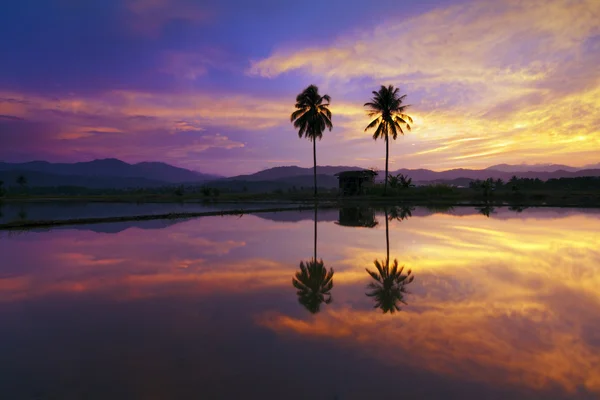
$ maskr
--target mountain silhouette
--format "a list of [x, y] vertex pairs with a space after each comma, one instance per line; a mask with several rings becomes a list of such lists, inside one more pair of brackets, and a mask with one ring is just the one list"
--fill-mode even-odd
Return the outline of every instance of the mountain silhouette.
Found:
[[135, 164], [130, 164], [120, 160], [111, 158], [86, 162], [70, 163], [52, 163], [45, 161], [35, 161], [23, 163], [8, 163], [0, 162], [0, 171], [20, 171], [24, 173], [35, 172], [51, 175], [58, 175], [79, 176], [99, 178], [111, 178], [115, 177], [124, 178], [133, 178], [172, 183], [197, 182], [202, 181], [213, 180], [220, 177], [215, 175], [204, 174], [186, 169], [177, 167], [161, 162], [143, 162]]

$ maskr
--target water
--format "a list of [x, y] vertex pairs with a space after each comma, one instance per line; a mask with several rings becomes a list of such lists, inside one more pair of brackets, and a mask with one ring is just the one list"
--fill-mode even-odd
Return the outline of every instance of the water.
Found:
[[[376, 213], [365, 209], [319, 210], [316, 254], [326, 270], [333, 269], [331, 296], [298, 296], [292, 281], [302, 262], [310, 266], [315, 253], [313, 211], [194, 219], [177, 223], [113, 228], [91, 226], [0, 236], [0, 391], [2, 399], [230, 399], [368, 399], [372, 398], [509, 399], [600, 398], [600, 214], [597, 210], [533, 209], [518, 212], [501, 209], [483, 211], [461, 208], [444, 215], [419, 208], [394, 212]], [[390, 287], [369, 298], [367, 284], [376, 282], [364, 269], [376, 270], [375, 259], [384, 266], [389, 242], [390, 261], [411, 270], [412, 283]]]
[[286, 206], [281, 203], [218, 203], [214, 204], [208, 203], [138, 203], [100, 202], [52, 202], [0, 203], [0, 224], [20, 220], [60, 220], [86, 218], [119, 217], [190, 212], [205, 212], [236, 209], [256, 209], [270, 207]]

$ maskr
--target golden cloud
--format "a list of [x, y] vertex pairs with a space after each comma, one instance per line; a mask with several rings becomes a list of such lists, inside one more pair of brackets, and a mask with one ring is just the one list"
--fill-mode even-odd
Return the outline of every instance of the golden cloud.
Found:
[[[407, 19], [387, 21], [367, 32], [350, 33], [329, 46], [291, 51], [287, 50], [275, 51], [270, 57], [252, 63], [248, 73], [272, 78], [297, 69], [327, 82], [333, 93], [352, 85], [349, 81], [356, 78], [371, 78], [375, 89], [379, 83], [399, 84], [410, 99], [418, 99], [409, 113], [415, 117], [414, 131], [402, 141], [410, 144], [392, 152], [393, 161], [405, 160], [404, 166], [463, 167], [486, 167], [492, 162], [572, 162], [576, 157], [578, 165], [598, 161], [594, 154], [600, 151], [600, 75], [596, 67], [600, 61], [598, 46], [593, 38], [600, 33], [600, 3], [594, 0], [577, 1], [563, 0], [500, 1], [472, 2], [438, 9]], [[363, 148], [367, 146], [369, 135], [363, 133], [367, 120], [358, 103], [351, 112], [342, 113], [343, 121], [338, 125], [347, 139], [364, 139]], [[471, 137], [485, 138], [476, 142], [456, 142]]]

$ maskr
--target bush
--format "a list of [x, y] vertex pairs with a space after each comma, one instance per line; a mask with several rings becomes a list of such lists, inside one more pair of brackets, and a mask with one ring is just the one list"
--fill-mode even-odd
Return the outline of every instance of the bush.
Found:
[[449, 185], [445, 184], [434, 184], [432, 185], [421, 187], [421, 191], [425, 194], [431, 197], [439, 197], [447, 195], [451, 195], [455, 193], [455, 188]]

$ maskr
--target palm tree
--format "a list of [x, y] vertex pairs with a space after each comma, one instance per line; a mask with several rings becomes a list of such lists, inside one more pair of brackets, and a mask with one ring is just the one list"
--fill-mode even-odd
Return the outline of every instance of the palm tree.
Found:
[[298, 301], [310, 312], [314, 314], [320, 311], [320, 307], [321, 303], [330, 304], [332, 301], [331, 291], [333, 287], [333, 277], [334, 273], [333, 269], [329, 269], [329, 271], [325, 268], [323, 260], [317, 260], [317, 209], [315, 205], [314, 240], [314, 255], [312, 259], [306, 262], [300, 261], [300, 269], [295, 275], [292, 281], [293, 286], [297, 289]]
[[316, 169], [317, 165], [316, 156], [316, 139], [321, 139], [322, 135], [326, 128], [331, 131], [333, 126], [331, 121], [332, 115], [329, 107], [331, 100], [330, 95], [325, 95], [321, 96], [318, 91], [318, 87], [314, 85], [310, 85], [296, 97], [295, 111], [291, 115], [290, 119], [293, 123], [298, 132], [300, 138], [305, 137], [313, 142], [314, 176], [314, 191], [315, 199], [317, 196], [317, 173]]
[[377, 271], [372, 271], [367, 268], [366, 270], [369, 274], [376, 282], [371, 282], [367, 287], [371, 290], [365, 294], [375, 299], [375, 304], [374, 308], [380, 308], [384, 313], [391, 312], [400, 311], [399, 302], [406, 304], [404, 300], [404, 294], [407, 293], [405, 286], [414, 280], [414, 276], [411, 275], [411, 270], [408, 270], [407, 274], [402, 274], [404, 266], [398, 268], [398, 261], [394, 260], [392, 268], [389, 265], [389, 259], [381, 262], [377, 260], [373, 261]]
[[[388, 178], [389, 144], [389, 138], [391, 134], [392, 139], [396, 140], [398, 133], [404, 135], [404, 131], [401, 127], [405, 126], [407, 130], [411, 129], [409, 123], [413, 122], [412, 118], [403, 112], [410, 106], [403, 104], [403, 101], [406, 97], [406, 95], [399, 96], [399, 88], [394, 88], [393, 84], [387, 87], [382, 85], [379, 91], [372, 91], [374, 96], [370, 102], [364, 104], [368, 109], [368, 116], [376, 118], [365, 128], [365, 132], [372, 128], [376, 128], [372, 139], [384, 138], [386, 145], [386, 164], [385, 177]], [[385, 193], [387, 193], [387, 178], [385, 181]]]

